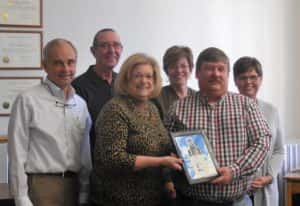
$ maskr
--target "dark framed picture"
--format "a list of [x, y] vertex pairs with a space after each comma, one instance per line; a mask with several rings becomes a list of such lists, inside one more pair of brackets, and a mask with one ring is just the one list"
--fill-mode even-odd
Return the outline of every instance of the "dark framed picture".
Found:
[[185, 174], [189, 183], [190, 184], [194, 184], [208, 181], [213, 179], [219, 175], [217, 171], [218, 165], [216, 160], [212, 149], [208, 140], [201, 129], [196, 131], [181, 132], [171, 133], [172, 139], [176, 148], [178, 154], [180, 158], [184, 160], [183, 166]]

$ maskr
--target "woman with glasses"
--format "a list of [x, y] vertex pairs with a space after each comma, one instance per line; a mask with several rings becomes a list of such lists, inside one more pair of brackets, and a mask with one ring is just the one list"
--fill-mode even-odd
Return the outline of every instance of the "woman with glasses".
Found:
[[96, 138], [94, 154], [94, 167], [97, 178], [100, 182], [98, 190], [98, 204], [108, 206], [129, 206], [157, 206], [161, 205], [161, 201], [163, 185], [163, 177], [162, 172], [163, 168], [169, 168], [175, 170], [181, 170], [182, 160], [170, 155], [172, 147], [170, 140], [161, 120], [157, 109], [150, 99], [156, 97], [159, 93], [161, 89], [161, 79], [158, 65], [154, 59], [144, 54], [139, 53], [129, 57], [122, 66], [114, 85], [116, 96], [104, 106], [99, 115], [96, 122]]
[[267, 156], [264, 164], [260, 170], [256, 174], [251, 184], [251, 192], [253, 192], [253, 196], [254, 206], [279, 206], [278, 188], [277, 177], [279, 171], [280, 171], [282, 162], [284, 157], [283, 138], [282, 130], [280, 126], [278, 112], [276, 108], [272, 105], [257, 98], [257, 94], [261, 85], [263, 78], [263, 74], [262, 67], [260, 63], [256, 58], [250, 57], [242, 57], [236, 61], [233, 68], [234, 72], [234, 80], [237, 87], [240, 93], [251, 98], [255, 100], [263, 113], [264, 117], [267, 122], [272, 133], [271, 143], [269, 152]]
[[188, 80], [192, 72], [193, 66], [193, 56], [192, 52], [190, 48], [185, 46], [173, 46], [168, 48], [163, 57], [163, 67], [164, 71], [168, 77], [170, 84], [162, 88], [162, 90], [159, 96], [156, 100], [156, 103], [161, 111], [162, 118], [166, 113], [171, 105], [177, 100], [178, 100], [195, 93], [195, 91], [187, 86]]

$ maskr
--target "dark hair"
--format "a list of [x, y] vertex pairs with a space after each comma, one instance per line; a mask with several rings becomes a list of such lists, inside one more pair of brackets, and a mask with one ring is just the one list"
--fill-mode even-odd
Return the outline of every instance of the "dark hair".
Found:
[[236, 78], [240, 75], [244, 73], [253, 69], [255, 70], [259, 77], [262, 77], [263, 75], [262, 67], [261, 64], [256, 58], [252, 57], [245, 56], [240, 58], [234, 63], [233, 69], [234, 73], [234, 78]]
[[189, 68], [191, 72], [194, 65], [193, 60], [193, 56], [192, 52], [190, 48], [185, 46], [173, 46], [169, 48], [168, 48], [165, 53], [163, 57], [163, 67], [164, 71], [168, 76], [168, 68], [173, 65], [181, 58], [186, 58], [189, 64]]
[[101, 33], [106, 32], [116, 32], [114, 29], [110, 28], [105, 28], [100, 30], [95, 34], [95, 35], [93, 39], [93, 46], [92, 44], [93, 47], [97, 46], [97, 42], [98, 44], [97, 39], [97, 38]]
[[221, 50], [217, 48], [213, 47], [208, 47], [210, 48], [207, 48], [200, 53], [197, 59], [196, 66], [196, 71], [198, 71], [201, 67], [204, 62], [216, 62], [221, 61], [227, 64], [228, 69], [228, 73], [230, 69], [229, 60], [228, 56]]

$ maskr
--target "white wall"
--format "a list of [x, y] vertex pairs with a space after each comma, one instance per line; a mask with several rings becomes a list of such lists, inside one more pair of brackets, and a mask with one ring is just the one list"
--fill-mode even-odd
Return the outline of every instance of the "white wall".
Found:
[[[160, 62], [163, 54], [168, 47], [176, 44], [187, 45], [191, 47], [196, 59], [200, 51], [209, 46], [221, 47], [229, 56], [232, 63], [241, 56], [248, 55], [257, 57], [263, 64], [265, 73], [263, 85], [259, 94], [261, 98], [271, 102], [279, 108], [283, 125], [286, 133], [287, 141], [294, 142], [300, 139], [300, 131], [297, 123], [300, 118], [300, 109], [296, 109], [300, 102], [295, 93], [300, 86], [297, 79], [299, 73], [296, 67], [300, 47], [298, 38], [299, 34], [299, 0], [191, 0], [187, 1], [177, 0], [112, 0], [108, 1], [102, 0], [44, 0], [44, 36], [45, 42], [56, 37], [64, 37], [73, 41], [79, 51], [78, 74], [84, 72], [90, 64], [95, 62], [89, 50], [93, 36], [100, 29], [106, 27], [113, 27], [120, 33], [124, 47], [124, 52], [120, 63], [129, 55], [135, 52], [145, 52], [151, 54]], [[190, 86], [197, 88], [197, 83], [194, 77], [189, 82]], [[237, 91], [232, 80], [230, 86], [230, 90]], [[165, 83], [168, 83], [164, 74]]]
[[[264, 81], [259, 96], [272, 103], [279, 108], [281, 119], [285, 129], [287, 143], [300, 142], [300, 130], [298, 126], [300, 119], [300, 100], [297, 94], [300, 88], [299, 73], [297, 66], [300, 50], [299, 38], [300, 34], [300, 16], [299, 12], [300, 4], [298, 0], [192, 0], [185, 1], [179, 0], [67, 0], [44, 0], [44, 24], [43, 28], [44, 42], [54, 38], [61, 37], [71, 40], [79, 50], [78, 74], [84, 72], [90, 64], [95, 62], [89, 50], [94, 34], [100, 29], [107, 27], [115, 28], [120, 35], [124, 46], [124, 50], [121, 62], [133, 52], [145, 52], [153, 56], [160, 62], [163, 54], [168, 47], [177, 44], [191, 46], [196, 60], [200, 51], [209, 46], [215, 46], [224, 50], [229, 56], [232, 63], [241, 56], [248, 55], [257, 57], [263, 63], [264, 73]], [[28, 76], [43, 73], [38, 71], [0, 71], [0, 75], [13, 75]], [[0, 117], [0, 134], [6, 134], [8, 118]], [[196, 80], [192, 77], [189, 83], [193, 88], [197, 88]], [[237, 91], [231, 77], [230, 90]], [[4, 174], [0, 172], [0, 182]], [[164, 73], [165, 83], [167, 83]]]

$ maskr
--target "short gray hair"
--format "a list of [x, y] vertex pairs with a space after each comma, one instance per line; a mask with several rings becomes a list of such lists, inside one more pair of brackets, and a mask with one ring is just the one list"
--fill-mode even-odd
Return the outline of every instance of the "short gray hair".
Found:
[[75, 56], [77, 60], [77, 51], [74, 45], [68, 40], [61, 38], [56, 38], [52, 40], [47, 43], [43, 50], [42, 56], [42, 60], [45, 61], [47, 61], [49, 57], [49, 54], [51, 50], [54, 46], [61, 45], [62, 43], [66, 43], [70, 45], [73, 49], [74, 53], [75, 51]]
[[110, 28], [105, 28], [100, 30], [99, 30], [95, 35], [93, 39], [93, 43], [92, 47], [96, 47], [98, 43], [97, 40], [98, 36], [102, 33], [107, 32], [112, 32], [116, 33], [116, 31], [114, 29]]

